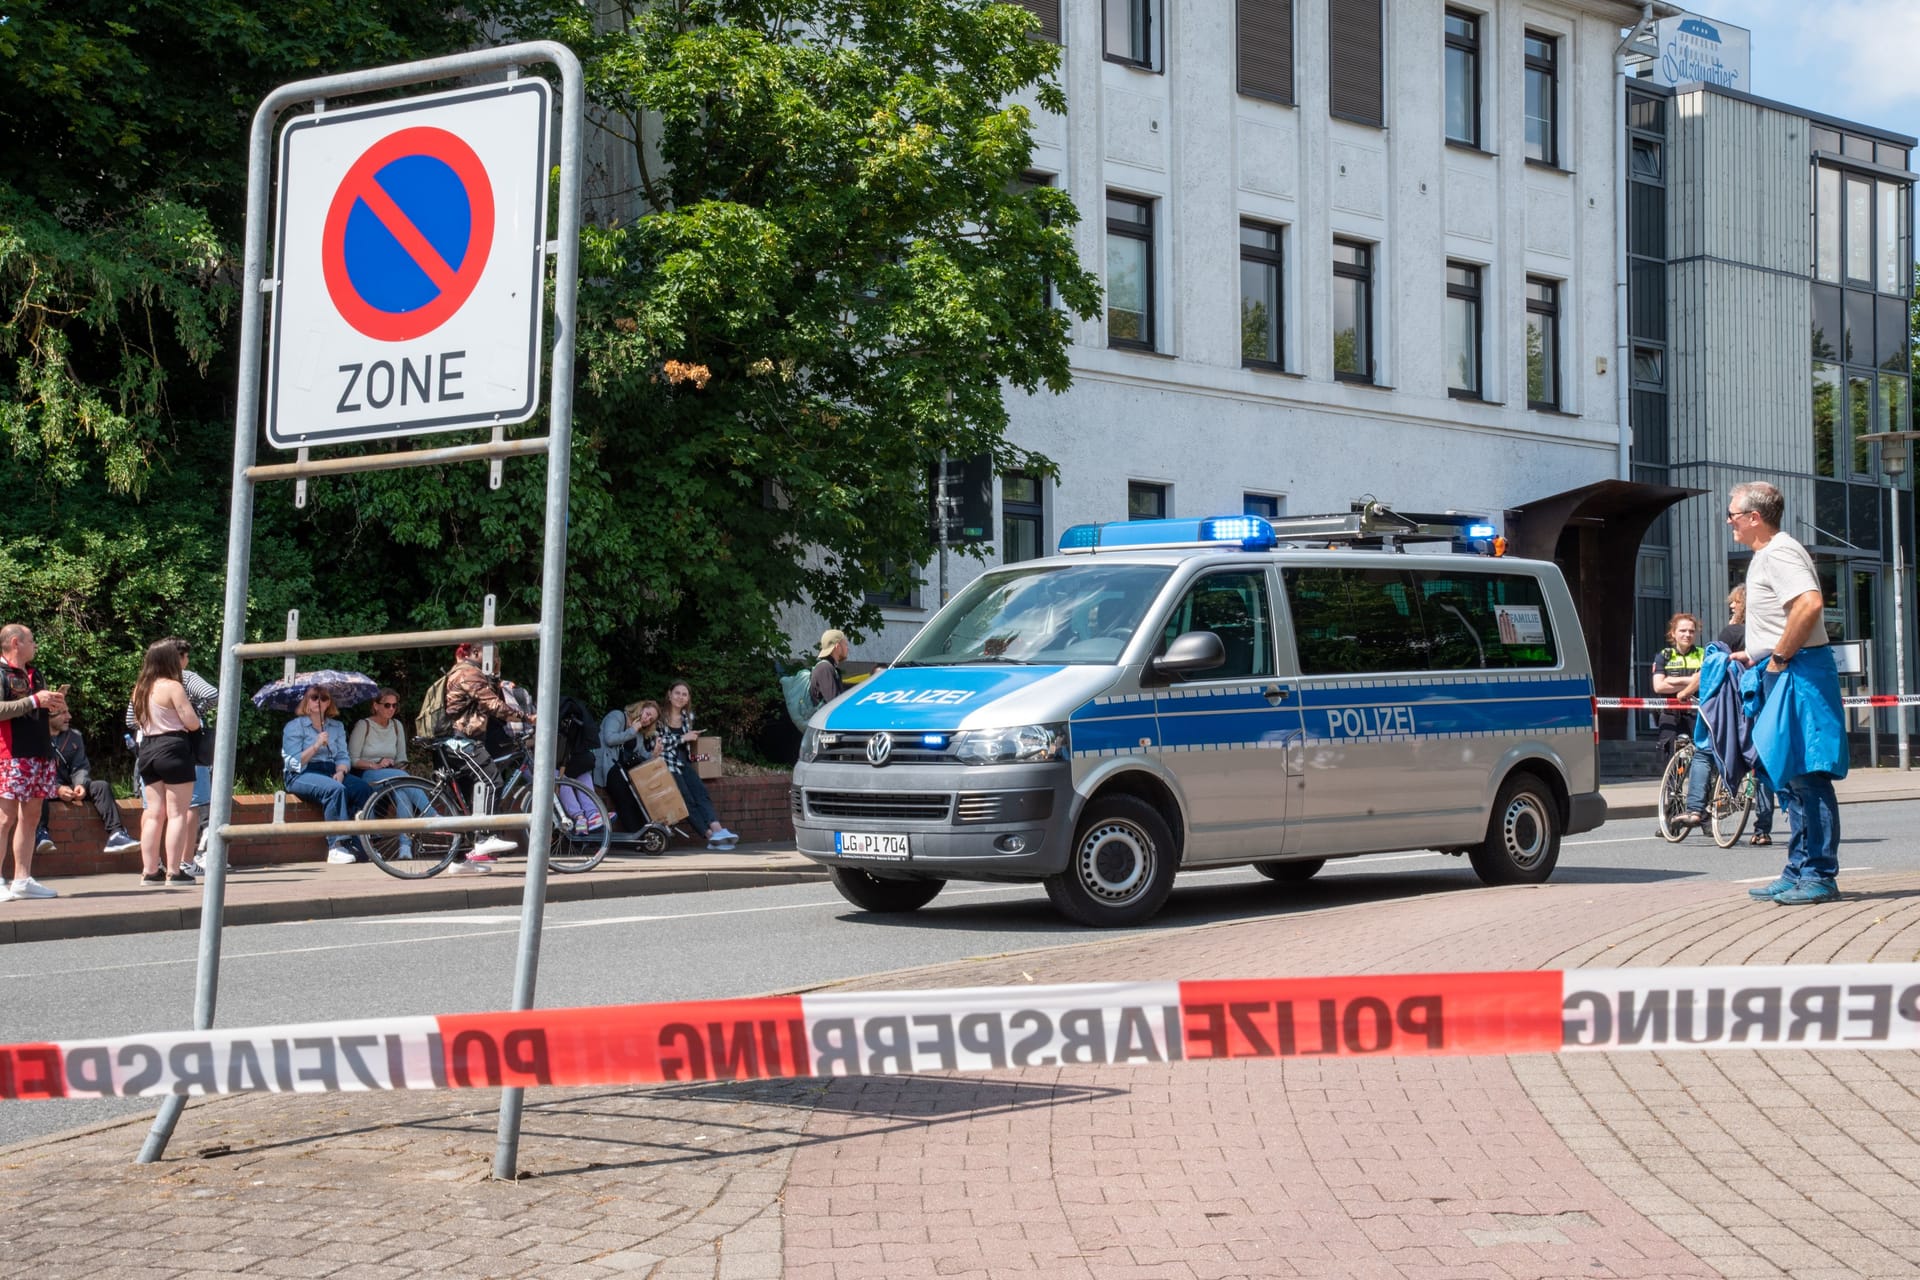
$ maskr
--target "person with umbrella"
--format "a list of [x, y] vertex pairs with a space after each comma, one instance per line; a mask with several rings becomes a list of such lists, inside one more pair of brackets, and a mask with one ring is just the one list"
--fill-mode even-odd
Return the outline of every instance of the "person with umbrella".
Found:
[[[372, 790], [367, 783], [350, 772], [351, 761], [345, 729], [336, 714], [335, 695], [327, 685], [315, 682], [305, 690], [296, 709], [301, 713], [285, 726], [281, 740], [287, 790], [320, 806], [327, 821], [347, 821], [363, 807]], [[351, 836], [329, 837], [329, 863], [350, 863], [358, 860]]]

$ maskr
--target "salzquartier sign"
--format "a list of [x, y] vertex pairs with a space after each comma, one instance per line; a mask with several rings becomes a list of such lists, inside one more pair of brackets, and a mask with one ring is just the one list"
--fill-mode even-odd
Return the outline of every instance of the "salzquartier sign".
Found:
[[1660, 20], [1654, 29], [1660, 55], [1654, 61], [1651, 80], [1667, 87], [1701, 82], [1750, 93], [1750, 31], [1695, 15]]

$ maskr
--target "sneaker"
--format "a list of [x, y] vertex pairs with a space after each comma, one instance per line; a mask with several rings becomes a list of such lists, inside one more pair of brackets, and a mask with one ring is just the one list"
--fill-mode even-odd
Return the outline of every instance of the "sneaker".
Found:
[[1837, 886], [1832, 880], [1821, 878], [1808, 878], [1800, 881], [1793, 887], [1774, 897], [1776, 903], [1782, 905], [1806, 905], [1837, 901], [1840, 896]]
[[165, 879], [167, 884], [182, 884], [191, 885], [196, 883], [193, 875], [186, 870], [184, 866], [181, 870], [167, 875]]
[[190, 878], [200, 878], [205, 876], [204, 862], [198, 856], [183, 863], [180, 871]]
[[57, 851], [57, 847], [46, 832], [42, 832], [37, 835], [35, 850], [36, 856], [51, 854]]
[[513, 842], [493, 834], [478, 842], [468, 856], [468, 861], [490, 862], [494, 860], [495, 855], [513, 852], [516, 847]]
[[141, 883], [148, 886], [155, 886], [164, 884], [166, 880], [166, 875], [164, 871], [155, 871], [157, 872], [142, 874]]
[[409, 837], [402, 836], [399, 840], [394, 858], [398, 860], [411, 860], [414, 856], [412, 843]]
[[207, 849], [210, 831], [208, 826], [202, 821], [196, 844], [196, 855], [204, 855]]
[[356, 861], [354, 855], [344, 847], [334, 846], [329, 849], [327, 860], [329, 864], [350, 864]]
[[709, 851], [731, 851], [735, 846], [737, 838], [727, 838], [713, 837], [706, 846]]
[[710, 839], [730, 844], [738, 841], [739, 835], [723, 827], [717, 832], [711, 834]]
[[1773, 899], [1797, 886], [1798, 880], [1783, 875], [1767, 885], [1753, 887], [1748, 890], [1749, 896], [1756, 899]]
[[124, 830], [119, 830], [110, 834], [103, 850], [107, 853], [116, 853], [139, 849], [139, 841]]
[[483, 875], [490, 874], [492, 867], [482, 864], [477, 864], [470, 860], [453, 862], [445, 871], [450, 875]]
[[14, 896], [10, 884], [4, 880], [0, 880], [0, 902], [11, 901]]
[[57, 891], [40, 883], [35, 879], [29, 877], [25, 879], [14, 879], [11, 884], [11, 895], [13, 899], [50, 899], [58, 896]]

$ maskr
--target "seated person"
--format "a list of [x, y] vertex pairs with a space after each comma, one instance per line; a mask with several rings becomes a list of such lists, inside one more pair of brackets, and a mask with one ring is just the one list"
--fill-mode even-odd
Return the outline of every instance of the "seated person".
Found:
[[[49, 719], [56, 770], [56, 799], [75, 806], [84, 800], [90, 802], [100, 817], [106, 832], [105, 853], [117, 853], [139, 848], [139, 842], [126, 830], [109, 784], [105, 781], [92, 778], [84, 740], [80, 732], [71, 727], [71, 712], [65, 708], [50, 713]], [[56, 851], [48, 830], [50, 801], [44, 801], [40, 816], [36, 853], [50, 853]]]
[[[283, 728], [282, 749], [287, 791], [320, 805], [328, 821], [346, 822], [361, 810], [372, 791], [367, 782], [350, 772], [351, 758], [343, 725], [334, 714], [334, 701], [329, 691], [317, 687], [308, 691], [299, 705], [300, 714]], [[349, 863], [361, 860], [353, 837], [343, 835], [328, 837], [330, 863]]]
[[[387, 778], [408, 776], [407, 733], [397, 719], [398, 695], [394, 688], [382, 687], [377, 691], [368, 716], [355, 725], [349, 737], [348, 748], [353, 774], [369, 787]], [[403, 818], [416, 816], [426, 808], [427, 800], [424, 790], [409, 788], [397, 793], [392, 817]], [[398, 842], [398, 856], [404, 859], [412, 856], [411, 837], [402, 836]]]

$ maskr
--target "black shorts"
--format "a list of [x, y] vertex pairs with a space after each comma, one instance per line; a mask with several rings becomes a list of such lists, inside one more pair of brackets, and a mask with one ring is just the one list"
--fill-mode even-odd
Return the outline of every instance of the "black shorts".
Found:
[[137, 757], [137, 767], [143, 781], [149, 784], [191, 784], [195, 782], [195, 752], [187, 732], [168, 732], [146, 735], [141, 742]]

